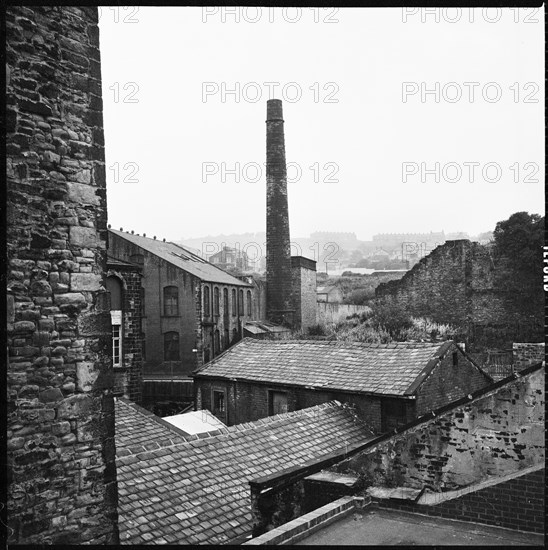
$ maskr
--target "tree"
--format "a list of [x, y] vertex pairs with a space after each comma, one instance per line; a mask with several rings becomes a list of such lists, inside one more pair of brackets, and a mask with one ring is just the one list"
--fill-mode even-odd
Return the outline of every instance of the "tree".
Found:
[[515, 268], [520, 271], [533, 273], [538, 270], [542, 271], [542, 251], [545, 219], [538, 214], [530, 214], [526, 212], [517, 212], [508, 219], [497, 223], [494, 232], [495, 245], [499, 254], [507, 257]]
[[509, 287], [515, 291], [516, 300], [522, 300], [523, 303], [536, 302], [542, 293], [543, 247], [545, 218], [537, 214], [530, 214], [526, 212], [517, 212], [508, 219], [497, 223], [494, 232], [494, 239], [496, 251], [500, 256], [507, 259], [510, 272], [508, 279]]

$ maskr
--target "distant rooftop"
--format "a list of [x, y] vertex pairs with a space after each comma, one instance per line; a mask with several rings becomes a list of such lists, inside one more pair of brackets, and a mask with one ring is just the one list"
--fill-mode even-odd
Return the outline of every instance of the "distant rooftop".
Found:
[[374, 344], [355, 342], [316, 340], [259, 340], [246, 338], [210, 362], [194, 372], [195, 377], [228, 378], [250, 381], [294, 385], [327, 389], [401, 396], [413, 394], [420, 383], [450, 347], [453, 342], [433, 343], [410, 343]]
[[132, 243], [174, 265], [204, 281], [239, 286], [252, 286], [247, 283], [240, 280], [205, 260], [196, 254], [172, 242], [155, 239], [109, 228], [109, 232]]
[[257, 421], [219, 429], [204, 435], [185, 436], [174, 426], [132, 403], [116, 399], [116, 437], [120, 540], [121, 544], [220, 544], [243, 539], [252, 531], [251, 505], [249, 480], [300, 465], [332, 452], [344, 452], [345, 442], [364, 443], [375, 436], [347, 408], [335, 401], [310, 408], [265, 418]]

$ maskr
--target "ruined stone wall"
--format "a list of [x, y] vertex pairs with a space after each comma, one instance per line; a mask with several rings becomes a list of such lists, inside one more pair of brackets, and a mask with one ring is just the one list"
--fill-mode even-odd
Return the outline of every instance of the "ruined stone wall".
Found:
[[7, 390], [8, 542], [15, 543], [118, 543], [117, 496], [114, 454], [114, 415], [110, 353], [111, 329], [104, 280], [106, 261], [106, 194], [99, 44], [96, 7], [11, 7], [6, 12], [7, 109], [6, 113], [7, 163], [7, 337], [8, 351]]
[[399, 281], [392, 281], [379, 285], [376, 290], [376, 298], [394, 301], [411, 315], [428, 317], [439, 323], [448, 323], [463, 329], [469, 349], [481, 351], [485, 346], [507, 348], [515, 340], [537, 342], [543, 340], [542, 303], [532, 306], [510, 290], [508, 283], [512, 277], [506, 258], [494, 256], [492, 248], [465, 240], [448, 241], [423, 259]]
[[426, 487], [435, 492], [457, 489], [504, 475], [513, 473], [534, 465], [544, 463], [544, 368], [540, 368], [468, 403], [409, 429], [370, 449], [364, 451], [337, 466], [336, 471], [360, 473], [367, 485], [387, 487], [410, 487], [420, 489]]

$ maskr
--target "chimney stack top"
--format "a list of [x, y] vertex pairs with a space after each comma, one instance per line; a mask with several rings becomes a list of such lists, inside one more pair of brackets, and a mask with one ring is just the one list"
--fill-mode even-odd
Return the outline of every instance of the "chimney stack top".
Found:
[[271, 99], [267, 101], [267, 121], [276, 120], [283, 120], [283, 113], [282, 100], [278, 99]]

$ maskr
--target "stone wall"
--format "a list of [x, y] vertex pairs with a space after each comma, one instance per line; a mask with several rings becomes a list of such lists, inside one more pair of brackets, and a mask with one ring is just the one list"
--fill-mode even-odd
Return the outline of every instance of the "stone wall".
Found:
[[376, 290], [376, 298], [392, 300], [414, 317], [429, 317], [436, 322], [451, 324], [462, 329], [466, 337], [467, 348], [471, 351], [482, 351], [485, 347], [508, 348], [515, 341], [539, 342], [543, 340], [543, 308], [540, 302], [535, 306], [510, 290], [508, 283], [512, 276], [506, 258], [495, 256], [492, 248], [465, 240], [448, 241], [424, 258], [400, 279], [379, 285]]
[[427, 488], [434, 492], [454, 490], [501, 476], [517, 472], [525, 468], [544, 463], [544, 368], [539, 368], [463, 405], [408, 429], [384, 442], [360, 453], [338, 465], [335, 470], [342, 473], [349, 472], [360, 475], [367, 485], [386, 487], [406, 487], [420, 489]]
[[316, 262], [307, 258], [298, 256], [291, 256], [291, 277], [292, 289], [291, 300], [292, 306], [295, 310], [294, 319], [294, 329], [306, 333], [308, 328], [317, 323], [316, 266]]
[[114, 458], [114, 415], [110, 353], [111, 329], [104, 280], [106, 261], [106, 197], [99, 41], [96, 7], [10, 7], [6, 14], [7, 109], [6, 113], [7, 163], [7, 339], [8, 349], [7, 392], [8, 540], [13, 544], [118, 543], [116, 474]]

